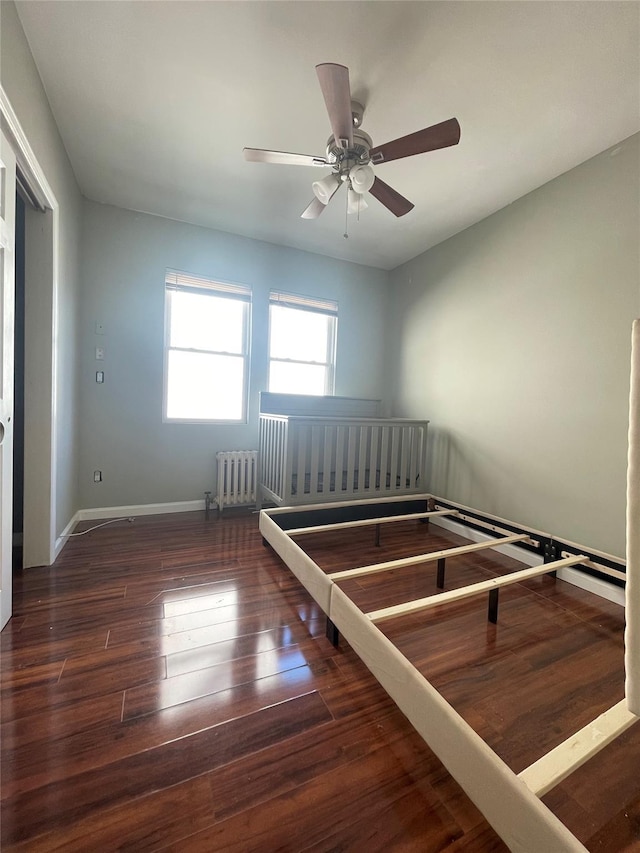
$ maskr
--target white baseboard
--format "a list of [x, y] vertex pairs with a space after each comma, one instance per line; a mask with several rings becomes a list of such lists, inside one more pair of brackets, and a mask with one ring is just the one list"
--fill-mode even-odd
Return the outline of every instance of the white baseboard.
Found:
[[79, 521], [117, 518], [121, 517], [126, 518], [137, 516], [196, 511], [205, 509], [205, 500], [200, 500], [163, 503], [80, 509], [76, 512], [56, 540], [54, 554], [54, 560], [58, 556]]
[[123, 517], [197, 511], [206, 509], [204, 499], [189, 501], [146, 504], [82, 509], [76, 513], [79, 521]]
[[570, 568], [559, 569], [557, 574], [560, 579], [586, 590], [615, 603], [625, 607], [625, 591], [621, 588], [603, 580], [586, 574], [577, 570]]
[[56, 540], [54, 548], [54, 560], [55, 560], [68, 540], [67, 539], [68, 535], [72, 532], [76, 525], [81, 520], [80, 517], [79, 512], [76, 512]]
[[[571, 568], [565, 568], [558, 571], [557, 576], [562, 580], [625, 607], [625, 593], [623, 589], [605, 581]], [[495, 538], [446, 517], [439, 516], [430, 519], [430, 523], [440, 526], [475, 542], [485, 542]], [[541, 557], [513, 544], [502, 545], [495, 548], [495, 550], [532, 567], [540, 565], [544, 562]]]

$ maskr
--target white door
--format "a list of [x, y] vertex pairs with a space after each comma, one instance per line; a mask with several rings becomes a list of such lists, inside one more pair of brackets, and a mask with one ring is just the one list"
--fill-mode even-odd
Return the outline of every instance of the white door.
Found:
[[16, 162], [14, 153], [5, 136], [0, 133], [0, 349], [2, 356], [0, 367], [0, 630], [5, 626], [11, 616], [12, 608], [12, 525], [13, 419], [14, 356], [14, 324], [15, 224]]

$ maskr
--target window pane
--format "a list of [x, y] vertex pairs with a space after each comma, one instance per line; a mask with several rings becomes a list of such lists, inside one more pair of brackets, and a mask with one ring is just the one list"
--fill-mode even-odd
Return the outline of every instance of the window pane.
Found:
[[169, 351], [168, 356], [167, 399], [167, 417], [180, 419], [239, 420], [243, 419], [244, 358], [178, 351]]
[[279, 393], [285, 393], [319, 395], [325, 395], [325, 376], [326, 368], [322, 366], [277, 362], [271, 361], [270, 366], [269, 391]]
[[326, 315], [277, 306], [270, 306], [270, 358], [284, 358], [305, 361], [326, 362], [327, 356], [327, 343], [329, 331], [329, 324], [333, 319]]
[[212, 350], [241, 354], [243, 350], [243, 312], [246, 304], [241, 301], [206, 295], [172, 291], [168, 291], [171, 311], [170, 347]]

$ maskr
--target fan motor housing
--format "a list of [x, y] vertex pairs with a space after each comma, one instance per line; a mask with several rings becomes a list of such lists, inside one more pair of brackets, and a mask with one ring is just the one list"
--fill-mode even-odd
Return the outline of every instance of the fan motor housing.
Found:
[[372, 146], [372, 141], [369, 135], [359, 128], [354, 128], [353, 135], [353, 144], [350, 148], [346, 149], [337, 144], [333, 135], [329, 137], [326, 149], [327, 159], [331, 161], [334, 165], [334, 169], [341, 173], [350, 170], [353, 166], [366, 164], [370, 161], [369, 151]]

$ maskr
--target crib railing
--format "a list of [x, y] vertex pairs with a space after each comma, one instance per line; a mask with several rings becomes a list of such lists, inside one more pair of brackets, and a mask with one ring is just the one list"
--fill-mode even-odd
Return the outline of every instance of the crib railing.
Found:
[[260, 481], [262, 497], [279, 505], [291, 505], [391, 495], [418, 493], [427, 488], [424, 481], [426, 457], [427, 421], [368, 418], [326, 418], [260, 414]]

